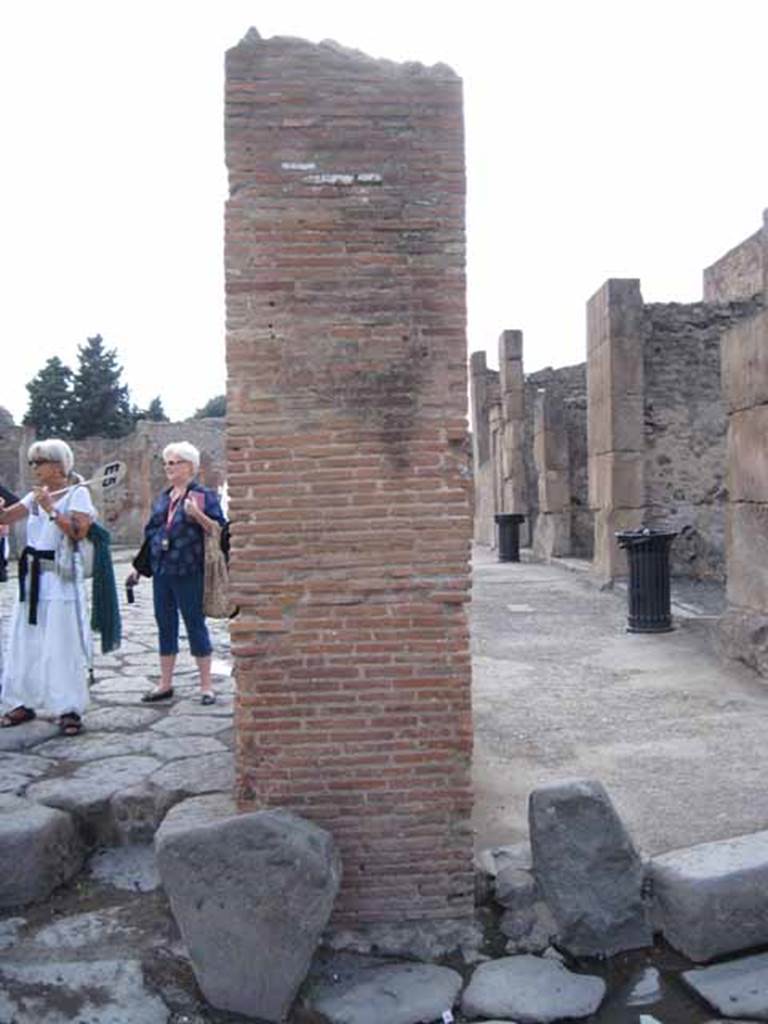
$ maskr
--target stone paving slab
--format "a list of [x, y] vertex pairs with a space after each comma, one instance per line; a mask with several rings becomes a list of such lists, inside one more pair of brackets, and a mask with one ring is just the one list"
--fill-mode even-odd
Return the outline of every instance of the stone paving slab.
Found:
[[708, 967], [685, 972], [683, 976], [685, 982], [716, 1010], [728, 1017], [737, 1016], [760, 1021], [768, 1021], [768, 953], [721, 963]]
[[31, 749], [43, 742], [59, 734], [58, 726], [55, 722], [39, 719], [14, 727], [0, 729], [0, 752], [11, 752]]
[[168, 1009], [161, 999], [145, 988], [140, 962], [136, 960], [104, 960], [91, 962], [58, 960], [47, 963], [16, 963], [5, 958], [0, 965], [0, 1020], [44, 1024], [61, 1024], [65, 1021], [84, 1021], [102, 1024], [168, 1024]]

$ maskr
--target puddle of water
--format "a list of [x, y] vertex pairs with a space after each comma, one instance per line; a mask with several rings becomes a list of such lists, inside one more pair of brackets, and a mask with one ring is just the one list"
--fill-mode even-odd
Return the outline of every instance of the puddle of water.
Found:
[[580, 960], [576, 969], [580, 972], [598, 975], [604, 979], [608, 988], [608, 993], [601, 1007], [590, 1019], [590, 1024], [651, 1024], [652, 1020], [662, 1024], [704, 1024], [713, 1020], [715, 1012], [684, 984], [680, 976], [695, 965], [666, 945], [660, 944], [652, 949], [619, 955], [607, 961]]

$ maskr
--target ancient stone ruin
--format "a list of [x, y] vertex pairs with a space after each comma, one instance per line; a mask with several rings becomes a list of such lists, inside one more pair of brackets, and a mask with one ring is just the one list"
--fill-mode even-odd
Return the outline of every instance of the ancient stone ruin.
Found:
[[230, 185], [226, 214], [228, 417], [228, 477], [234, 532], [231, 574], [241, 612], [231, 625], [238, 687], [237, 792], [241, 811], [281, 805], [329, 829], [341, 850], [344, 872], [335, 913], [337, 923], [467, 920], [472, 914], [469, 655], [466, 613], [470, 525], [466, 430], [464, 179], [461, 82], [449, 68], [380, 62], [336, 46], [282, 38], [264, 40], [253, 30], [227, 55], [226, 148]]
[[[114, 459], [126, 462], [127, 472], [124, 485], [105, 494], [98, 489], [92, 491], [101, 519], [110, 531], [113, 543], [139, 546], [152, 503], [167, 483], [162, 461], [162, 451], [166, 444], [187, 439], [201, 451], [200, 481], [217, 490], [223, 485], [225, 477], [224, 452], [225, 420], [212, 418], [192, 419], [175, 423], [140, 421], [130, 435], [119, 439], [94, 437], [69, 442], [74, 452], [76, 470], [86, 476], [96, 468]], [[32, 428], [14, 425], [11, 417], [0, 418], [0, 480], [15, 493], [24, 494], [32, 487], [32, 480], [27, 463], [27, 450], [35, 438]]]
[[[743, 465], [761, 449], [743, 440], [746, 407], [762, 403], [757, 362], [764, 314], [765, 230], [756, 233], [704, 271], [704, 301], [692, 303], [644, 303], [638, 279], [610, 279], [587, 302], [587, 364], [523, 375], [521, 332], [504, 332], [500, 342], [498, 372], [487, 368], [484, 353], [473, 353], [471, 367], [475, 488], [475, 541], [496, 544], [495, 515], [519, 511], [528, 517], [524, 536], [538, 557], [576, 556], [590, 559], [598, 578], [609, 581], [627, 574], [626, 556], [616, 543], [615, 532], [644, 526], [669, 528], [679, 533], [671, 554], [672, 574], [721, 581], [728, 576], [730, 601], [744, 607], [762, 607], [762, 599], [744, 590], [744, 566], [752, 557], [751, 545], [737, 555], [738, 524], [745, 524], [754, 486], [743, 487]], [[764, 478], [754, 467], [749, 472], [751, 482]]]
[[762, 289], [763, 305], [755, 309], [752, 316], [733, 326], [723, 340], [723, 379], [728, 421], [727, 445], [728, 461], [728, 499], [726, 540], [728, 609], [719, 626], [726, 652], [745, 661], [764, 675], [768, 674], [768, 471], [768, 296], [768, 214], [766, 210], [762, 231], [729, 255], [726, 263], [709, 269], [711, 286], [735, 291], [758, 286]]

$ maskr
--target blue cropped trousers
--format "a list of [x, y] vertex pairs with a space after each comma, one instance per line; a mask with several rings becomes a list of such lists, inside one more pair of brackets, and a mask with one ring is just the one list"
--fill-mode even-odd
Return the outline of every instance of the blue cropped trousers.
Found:
[[166, 574], [161, 571], [152, 575], [153, 587], [154, 611], [159, 633], [159, 655], [173, 655], [178, 654], [179, 612], [186, 627], [191, 653], [194, 657], [204, 657], [211, 654], [212, 647], [203, 611], [203, 591], [204, 579], [203, 572], [180, 576]]

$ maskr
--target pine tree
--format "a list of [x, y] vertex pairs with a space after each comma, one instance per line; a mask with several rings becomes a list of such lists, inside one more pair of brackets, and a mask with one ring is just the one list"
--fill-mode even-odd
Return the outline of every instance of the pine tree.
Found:
[[73, 391], [73, 372], [55, 356], [48, 359], [45, 365], [26, 386], [29, 396], [29, 406], [22, 422], [34, 426], [37, 439], [53, 437], [64, 438], [71, 436]]
[[145, 418], [154, 422], [169, 422], [169, 418], [165, 413], [160, 396], [156, 396], [150, 403], [146, 412]]
[[195, 411], [193, 418], [205, 418], [222, 417], [226, 416], [226, 396], [223, 394], [210, 399], [203, 407]]
[[135, 421], [129, 398], [129, 388], [119, 382], [123, 368], [118, 365], [116, 350], [106, 350], [101, 336], [97, 335], [78, 348], [78, 369], [73, 380], [72, 425], [72, 436], [77, 439], [92, 436], [115, 437], [123, 436], [132, 430]]

